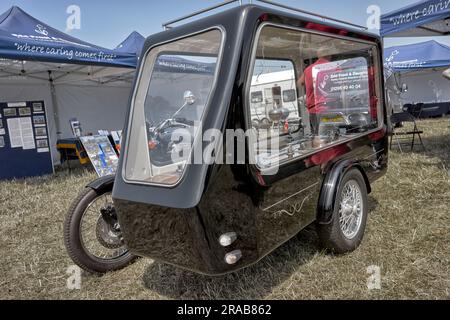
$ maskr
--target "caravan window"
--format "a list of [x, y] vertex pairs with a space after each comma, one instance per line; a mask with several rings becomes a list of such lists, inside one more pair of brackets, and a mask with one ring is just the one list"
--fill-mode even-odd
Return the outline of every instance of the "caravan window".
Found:
[[214, 86], [219, 63], [219, 57], [222, 41], [222, 32], [217, 29], [183, 39], [151, 49], [145, 58], [132, 108], [132, 113], [125, 168], [125, 181], [138, 182], [168, 186], [174, 186], [181, 180], [191, 155], [192, 145], [198, 130], [198, 122], [202, 119]]
[[252, 92], [251, 95], [251, 102], [254, 103], [262, 103], [263, 101], [263, 95], [262, 91], [258, 91], [256, 92]]
[[[260, 29], [259, 36], [254, 52], [254, 63], [251, 71], [253, 76], [249, 88], [261, 87], [267, 94], [271, 94], [271, 99], [265, 98], [265, 109], [249, 103], [251, 117], [249, 124], [255, 132], [257, 139], [253, 146], [257, 161], [263, 159], [264, 167], [273, 160], [277, 163], [307, 156], [330, 146], [379, 129], [382, 123], [380, 76], [381, 72], [377, 46], [368, 42], [336, 37], [302, 30], [284, 28], [267, 24]], [[255, 119], [259, 119], [263, 113], [269, 123], [261, 127]], [[289, 61], [290, 65], [286, 64], [273, 68], [275, 61]], [[279, 140], [274, 148], [271, 144], [275, 139]]]
[[291, 90], [287, 90], [283, 91], [283, 102], [295, 102], [297, 97], [297, 93], [295, 89], [289, 89]]

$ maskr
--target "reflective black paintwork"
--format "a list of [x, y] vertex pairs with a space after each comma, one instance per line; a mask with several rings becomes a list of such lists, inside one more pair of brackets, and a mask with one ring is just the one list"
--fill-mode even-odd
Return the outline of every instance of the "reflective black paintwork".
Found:
[[[253, 165], [190, 165], [181, 183], [173, 189], [125, 183], [122, 177], [123, 158], [115, 182], [113, 196], [126, 244], [133, 253], [151, 258], [201, 273], [215, 275], [231, 272], [255, 263], [316, 220], [320, 223], [328, 223], [334, 209], [335, 194], [340, 180], [349, 168], [359, 168], [367, 181], [370, 192], [370, 183], [382, 176], [387, 171], [387, 129], [377, 132], [320, 152], [311, 157], [281, 167], [277, 175], [270, 177], [262, 176]], [[244, 111], [244, 88], [249, 75], [252, 47], [258, 26], [265, 21], [296, 27], [305, 27], [308, 22], [320, 22], [257, 6], [244, 6], [150, 37], [145, 44], [144, 53], [155, 45], [217, 26], [225, 30], [225, 44], [218, 84], [212, 95], [210, 104], [204, 119], [204, 129], [247, 129]], [[225, 249], [219, 245], [219, 236], [228, 232], [236, 232], [239, 239], [231, 246]], [[346, 29], [349, 37], [373, 41], [381, 51], [381, 41], [366, 33]], [[244, 256], [236, 265], [226, 265], [224, 258], [226, 253], [240, 249]], [[133, 142], [127, 140], [125, 127], [124, 145]], [[338, 31], [343, 27], [335, 26]]]

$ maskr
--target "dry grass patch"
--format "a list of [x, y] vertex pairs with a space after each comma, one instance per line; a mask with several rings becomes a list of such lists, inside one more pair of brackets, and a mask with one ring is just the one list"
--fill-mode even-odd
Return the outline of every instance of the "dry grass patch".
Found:
[[[82, 290], [69, 291], [66, 287], [66, 269], [72, 264], [65, 251], [62, 238], [62, 226], [67, 208], [80, 189], [96, 176], [91, 170], [62, 171], [55, 176], [11, 182], [0, 182], [0, 281], [0, 298], [9, 299], [262, 299], [450, 299], [450, 117], [445, 119], [421, 121], [418, 125], [425, 130], [426, 153], [420, 150], [403, 154], [392, 152], [388, 175], [373, 186], [374, 190], [370, 197], [371, 212], [365, 240], [360, 250], [345, 256], [329, 256], [317, 250], [317, 238], [313, 228], [309, 228], [258, 264], [237, 273], [217, 278], [204, 277], [144, 259], [124, 270], [101, 277], [83, 275]], [[367, 290], [367, 267], [372, 265], [380, 266], [382, 274], [381, 290]]]

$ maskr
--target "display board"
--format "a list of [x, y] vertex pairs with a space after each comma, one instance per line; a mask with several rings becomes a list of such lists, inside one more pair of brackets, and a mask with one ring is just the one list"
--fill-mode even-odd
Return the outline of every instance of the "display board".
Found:
[[81, 141], [99, 177], [103, 177], [109, 175], [113, 175], [116, 173], [119, 159], [112, 146], [107, 136], [100, 135], [98, 136], [90, 136], [80, 137], [80, 141]]
[[44, 101], [31, 101], [27, 102], [10, 102], [0, 103], [0, 180], [16, 179], [51, 174], [54, 172], [49, 142], [48, 124]]
[[114, 148], [115, 148], [117, 154], [120, 155], [121, 149], [122, 135], [122, 131], [111, 131], [111, 137], [114, 144]]

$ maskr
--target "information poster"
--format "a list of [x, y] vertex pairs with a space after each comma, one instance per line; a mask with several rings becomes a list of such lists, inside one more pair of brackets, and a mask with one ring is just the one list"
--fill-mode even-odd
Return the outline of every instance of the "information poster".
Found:
[[4, 136], [6, 132], [5, 129], [3, 122], [3, 120], [1, 114], [0, 115], [0, 136]]
[[10, 147], [13, 148], [21, 148], [23, 144], [22, 141], [22, 136], [20, 128], [20, 118], [9, 118], [11, 119], [7, 119], [7, 123], [10, 142]]
[[53, 173], [53, 167], [48, 134], [48, 125], [45, 108], [45, 103], [42, 101], [30, 101], [26, 102], [6, 102], [0, 103], [0, 163], [2, 164], [0, 168], [0, 180], [15, 179], [44, 175]]
[[33, 131], [32, 120], [31, 122], [31, 117], [24, 117], [19, 119], [22, 144], [23, 151], [24, 150], [32, 150], [36, 149], [35, 139]]
[[103, 177], [109, 175], [114, 175], [117, 170], [119, 159], [112, 146], [110, 142], [108, 137], [103, 135], [93, 136], [79, 137], [99, 177]]
[[[313, 67], [313, 74], [316, 105], [326, 105], [329, 112], [330, 111], [355, 112], [368, 112], [370, 96], [369, 89], [368, 64], [366, 58], [359, 58], [349, 59], [320, 64]], [[364, 108], [363, 111], [358, 109]]]

